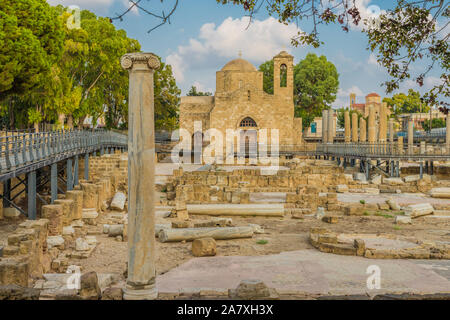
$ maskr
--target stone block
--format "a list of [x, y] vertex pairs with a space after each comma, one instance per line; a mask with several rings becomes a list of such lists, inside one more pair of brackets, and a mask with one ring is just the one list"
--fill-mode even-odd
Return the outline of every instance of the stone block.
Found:
[[391, 198], [387, 200], [386, 199], [386, 204], [388, 204], [391, 210], [400, 210], [400, 207], [396, 201]]
[[432, 205], [428, 203], [424, 203], [422, 204], [418, 204], [410, 205], [405, 208], [405, 215], [409, 216], [412, 218], [433, 214], [434, 209]]
[[363, 181], [363, 182], [367, 181], [366, 178], [365, 174], [363, 173], [354, 173], [353, 178], [356, 181]]
[[126, 195], [125, 194], [121, 192], [117, 192], [114, 196], [111, 202], [110, 207], [110, 208], [114, 210], [123, 211], [125, 206], [126, 199]]
[[109, 225], [107, 232], [110, 237], [123, 236], [124, 226], [124, 224], [118, 224], [116, 225]]
[[79, 190], [72, 190], [66, 192], [66, 199], [71, 200], [73, 200], [74, 204], [74, 208], [72, 219], [73, 220], [81, 219], [82, 218], [83, 200], [83, 191]]
[[361, 215], [364, 213], [364, 209], [365, 210], [363, 205], [358, 203], [359, 204], [351, 204], [345, 207], [344, 212], [344, 214], [349, 216], [356, 215]]
[[391, 186], [402, 185], [404, 184], [404, 181], [400, 178], [383, 178], [383, 183]]
[[318, 234], [317, 241], [319, 243], [337, 243], [337, 236], [334, 234], [330, 233], [327, 233], [323, 234]]
[[87, 251], [91, 248], [90, 247], [86, 240], [82, 238], [77, 238], [75, 242], [75, 250], [78, 251]]
[[192, 243], [192, 251], [193, 255], [197, 257], [210, 256], [215, 256], [217, 252], [216, 245], [216, 241], [212, 238], [203, 238], [199, 239], [195, 239]]
[[13, 207], [8, 207], [10, 208], [3, 208], [3, 214], [4, 218], [8, 218], [13, 219], [20, 217], [20, 211]]
[[430, 192], [430, 196], [434, 198], [450, 198], [450, 188], [432, 188]]
[[98, 192], [98, 189], [96, 185], [91, 183], [80, 183], [83, 193], [83, 208], [96, 208], [97, 210], [99, 200], [97, 192]]
[[364, 240], [360, 239], [355, 239], [354, 242], [354, 247], [356, 250], [356, 255], [360, 256], [364, 256], [365, 252], [365, 244]]
[[65, 199], [58, 199], [54, 201], [55, 206], [56, 205], [61, 205], [63, 209], [62, 214], [63, 227], [64, 226], [68, 226], [74, 219], [76, 215], [76, 210], [78, 210], [75, 206], [74, 202], [73, 200]]
[[324, 216], [322, 219], [322, 221], [327, 223], [334, 224], [338, 223], [339, 219], [337, 216]]
[[382, 176], [380, 175], [374, 175], [373, 177], [372, 175], [371, 182], [372, 184], [379, 185], [382, 183]]
[[0, 285], [8, 285], [13, 284], [18, 285], [24, 287], [28, 287], [29, 271], [29, 264], [25, 262], [20, 262], [10, 259], [2, 259], [0, 262]]
[[48, 227], [48, 233], [50, 236], [54, 236], [62, 234], [63, 222], [63, 207], [60, 205], [53, 204], [55, 205], [46, 205], [42, 206], [41, 210], [42, 214], [42, 217], [49, 220]]
[[405, 176], [403, 179], [405, 183], [409, 183], [419, 181], [420, 179], [420, 175], [408, 175], [410, 176]]
[[101, 300], [123, 300], [123, 292], [122, 288], [114, 287], [116, 288], [108, 288], [103, 291], [102, 295]]
[[278, 293], [273, 289], [269, 289], [263, 281], [257, 280], [242, 280], [238, 286], [235, 290], [230, 290], [230, 298], [235, 298], [245, 300], [262, 300], [279, 299]]
[[187, 221], [172, 221], [172, 228], [189, 228], [189, 222]]
[[412, 220], [410, 216], [405, 216], [397, 215], [395, 218], [395, 224], [411, 224], [412, 222]]
[[19, 254], [19, 244], [20, 246], [19, 242], [17, 245], [9, 245], [3, 248], [3, 256], [7, 257], [14, 256]]
[[65, 241], [63, 237], [59, 235], [57, 236], [51, 236], [47, 237], [47, 248], [50, 249], [54, 247], [55, 247], [59, 248], [64, 246]]
[[336, 192], [339, 193], [346, 193], [350, 190], [349, 189], [347, 185], [337, 185], [336, 188]]
[[3, 300], [39, 300], [40, 294], [40, 290], [32, 288], [26, 288], [25, 286], [21, 286], [14, 284], [7, 284], [9, 285], [4, 285], [0, 286], [0, 301]]
[[177, 218], [180, 220], [189, 220], [189, 215], [187, 210], [177, 210], [176, 213]]
[[80, 295], [82, 299], [87, 300], [96, 300], [100, 299], [101, 295], [101, 290], [98, 281], [98, 277], [96, 272], [92, 271], [93, 272], [86, 273], [81, 276], [80, 281]]
[[84, 208], [82, 211], [82, 219], [96, 219], [98, 217], [98, 213], [96, 209], [94, 208]]
[[368, 194], [374, 194], [376, 195], [380, 193], [380, 190], [377, 188], [364, 188], [364, 192]]

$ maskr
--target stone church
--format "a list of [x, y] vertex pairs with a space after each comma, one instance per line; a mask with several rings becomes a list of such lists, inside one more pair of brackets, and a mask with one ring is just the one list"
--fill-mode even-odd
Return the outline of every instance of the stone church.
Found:
[[[235, 143], [235, 150], [244, 143], [248, 143], [248, 138], [261, 146], [260, 135], [261, 129], [267, 129], [269, 142], [271, 129], [278, 129], [280, 148], [290, 149], [294, 145], [301, 144], [302, 136], [302, 118], [294, 118], [293, 83], [293, 56], [284, 51], [274, 57], [274, 94], [267, 94], [263, 89], [263, 73], [259, 71], [249, 62], [241, 58], [230, 61], [222, 69], [216, 73], [216, 89], [215, 96], [187, 96], [181, 98], [180, 113], [180, 128], [191, 132], [193, 140], [197, 133], [193, 122], [201, 123], [203, 133], [210, 128], [214, 128], [220, 131], [225, 138], [227, 129], [232, 129], [241, 133], [240, 141]], [[247, 141], [243, 141], [243, 136]]]

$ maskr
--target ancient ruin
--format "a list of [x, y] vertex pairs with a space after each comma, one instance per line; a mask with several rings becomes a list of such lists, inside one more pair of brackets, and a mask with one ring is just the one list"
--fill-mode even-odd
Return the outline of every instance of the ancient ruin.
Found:
[[[286, 87], [276, 86], [274, 96], [262, 92], [262, 75], [244, 59], [233, 60], [217, 73], [216, 97], [187, 97], [182, 100], [181, 125], [195, 130], [195, 121], [201, 121], [202, 132], [212, 128], [238, 130], [236, 146], [245, 145], [231, 150], [232, 163], [211, 160], [204, 152], [212, 142], [200, 135], [191, 138], [200, 140], [200, 150], [195, 143], [177, 150], [196, 162], [175, 162], [169, 144], [155, 141], [153, 118], [153, 73], [159, 66], [159, 60], [151, 53], [126, 54], [121, 61], [122, 67], [130, 72], [130, 97], [128, 142], [123, 134], [102, 132], [86, 133], [75, 131], [41, 135], [42, 144], [34, 144], [35, 136], [4, 137], [1, 167], [3, 207], [0, 211], [0, 299], [79, 299], [83, 300], [162, 299], [319, 299], [330, 296], [367, 295], [367, 267], [375, 265], [383, 270], [385, 287], [373, 291], [372, 297], [391, 292], [405, 292], [422, 295], [448, 292], [450, 280], [439, 275], [433, 267], [447, 268], [450, 257], [450, 150], [447, 143], [430, 143], [410, 130], [405, 138], [396, 132], [392, 120], [388, 120], [387, 105], [368, 103], [367, 120], [345, 111], [344, 142], [335, 141], [336, 129], [333, 110], [324, 110], [322, 120], [323, 134], [321, 143], [307, 143], [301, 139], [302, 120], [294, 118], [292, 100], [292, 57], [283, 52], [275, 57], [275, 83], [280, 84], [283, 68], [287, 73]], [[268, 154], [261, 157], [260, 132], [267, 128], [278, 129], [280, 146], [275, 162], [264, 162]], [[285, 111], [272, 114], [274, 104]], [[257, 162], [249, 162], [252, 156], [258, 156]]]

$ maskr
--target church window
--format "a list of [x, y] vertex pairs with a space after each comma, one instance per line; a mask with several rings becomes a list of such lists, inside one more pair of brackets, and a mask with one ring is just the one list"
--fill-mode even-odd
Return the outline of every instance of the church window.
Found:
[[287, 66], [284, 64], [283, 63], [280, 67], [280, 87], [287, 87]]
[[247, 117], [243, 119], [240, 124], [240, 127], [257, 127], [257, 125], [255, 121], [251, 118], [249, 117]]

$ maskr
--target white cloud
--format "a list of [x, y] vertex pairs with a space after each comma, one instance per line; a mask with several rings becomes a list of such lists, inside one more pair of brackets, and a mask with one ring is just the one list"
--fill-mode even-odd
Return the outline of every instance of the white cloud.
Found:
[[361, 89], [358, 86], [354, 85], [349, 88], [345, 90], [341, 88], [339, 88], [335, 102], [332, 103], [333, 107], [336, 108], [348, 107], [350, 102], [350, 94], [355, 92], [356, 96], [356, 102], [359, 103], [365, 103], [365, 95]]
[[375, 55], [376, 54], [371, 53], [367, 62], [370, 66], [371, 65], [379, 66], [377, 59]]
[[[378, 5], [374, 4], [372, 4], [372, 0], [355, 0], [355, 6], [359, 11], [359, 12], [361, 19], [358, 25], [353, 24], [353, 22], [350, 22], [349, 25], [351, 30], [362, 30], [363, 28], [367, 28], [365, 24], [364, 20], [369, 19], [375, 19], [379, 16], [378, 15], [386, 13], [386, 11], [381, 9]], [[337, 1], [331, 1], [331, 3], [337, 4]]]
[[256, 65], [270, 59], [282, 50], [290, 51], [288, 49], [292, 37], [296, 35], [299, 30], [295, 25], [285, 25], [281, 24], [271, 16], [265, 20], [255, 20], [249, 25], [247, 16], [237, 20], [230, 17], [217, 26], [213, 23], [206, 23], [200, 29], [198, 37], [189, 39], [188, 44], [183, 46], [179, 46], [176, 52], [171, 53], [166, 59], [167, 63], [172, 65], [176, 79], [180, 82], [184, 81], [186, 71], [193, 69], [208, 69], [219, 70], [228, 60], [237, 58], [239, 51], [242, 51], [243, 58], [248, 60]]
[[193, 86], [195, 86], [197, 89], [197, 91], [204, 92], [208, 92], [212, 93], [215, 91], [211, 88], [207, 88], [204, 84], [197, 81], [194, 81]]
[[[127, 8], [131, 7], [132, 4], [131, 1], [127, 0], [122, 0], [123, 5], [126, 9]], [[139, 15], [139, 9], [136, 6], [132, 7], [132, 8], [130, 12], [136, 15]]]
[[419, 86], [415, 80], [409, 79], [404, 82], [401, 86], [400, 90], [397, 91], [401, 92], [407, 92], [409, 88], [410, 89], [421, 92], [425, 92], [430, 90], [434, 87], [442, 84], [443, 80], [437, 77], [431, 76], [429, 76], [424, 78], [423, 85], [422, 87]]

